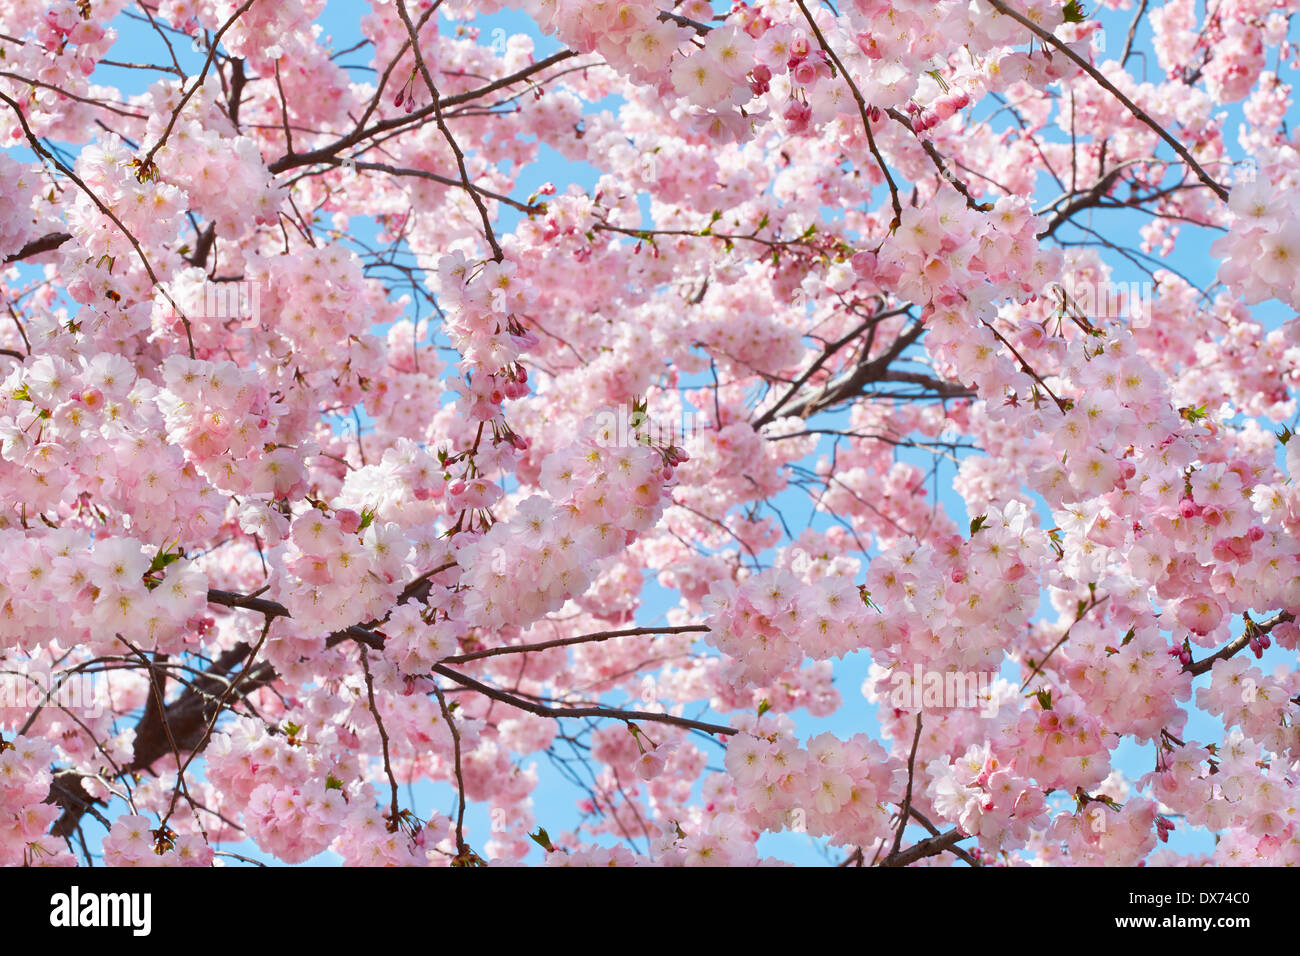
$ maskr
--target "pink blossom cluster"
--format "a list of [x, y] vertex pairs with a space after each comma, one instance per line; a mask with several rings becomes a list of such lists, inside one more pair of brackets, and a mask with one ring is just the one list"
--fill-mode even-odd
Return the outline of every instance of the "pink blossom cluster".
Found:
[[736, 660], [736, 679], [745, 682], [765, 682], [810, 656], [819, 661], [842, 656], [861, 644], [868, 614], [856, 586], [847, 575], [803, 581], [788, 569], [768, 569], [738, 582], [723, 580], [714, 582], [702, 604], [709, 616], [710, 642]]
[[1239, 657], [1231, 660], [1216, 660], [1211, 670], [1211, 685], [1197, 689], [1197, 704], [1209, 713], [1221, 717], [1228, 729], [1239, 727], [1247, 737], [1281, 758], [1297, 759], [1300, 755], [1300, 727], [1295, 726], [1296, 707], [1294, 698], [1300, 695], [1300, 688], [1294, 672], [1279, 676], [1267, 675], [1244, 659]]
[[[155, 570], [141, 540], [128, 537], [107, 537], [91, 543], [88, 536], [70, 532], [33, 538], [19, 529], [0, 530], [0, 548], [11, 557], [0, 583], [3, 613], [0, 620], [0, 647], [35, 648], [48, 643], [85, 642], [93, 652], [116, 653], [132, 645], [166, 653], [180, 652], [197, 635], [206, 600], [207, 578], [193, 563], [179, 559]], [[61, 594], [58, 616], [52, 612], [51, 595]]]
[[59, 815], [59, 807], [45, 802], [52, 778], [49, 766], [53, 754], [51, 745], [41, 738], [21, 736], [7, 740], [0, 735], [0, 864], [7, 866], [36, 865], [75, 865], [75, 858], [58, 839], [49, 835], [48, 830]]
[[206, 867], [211, 866], [215, 853], [199, 834], [173, 836], [168, 834], [164, 827], [154, 826], [149, 817], [141, 814], [125, 814], [115, 819], [102, 845], [105, 866], [117, 867], [183, 866]]
[[[1295, 55], [1283, 0], [1141, 4], [1138, 49], [1066, 0], [854, 0], [833, 4], [545, 0], [372, 3], [353, 37], [326, 35], [321, 1], [164, 0], [145, 25], [120, 2], [0, 0], [0, 137], [18, 150], [0, 159], [0, 633], [0, 670], [42, 687], [81, 674], [94, 713], [0, 697], [0, 862], [74, 862], [50, 827], [84, 810], [48, 802], [55, 772], [75, 780], [111, 824], [99, 850], [110, 865], [210, 865], [230, 842], [294, 864], [330, 853], [355, 866], [477, 863], [759, 865], [762, 833], [802, 832], [863, 862], [946, 833], [922, 864], [1294, 863], [1300, 572], [1300, 441], [1292, 435], [1300, 373], [1300, 323], [1249, 308], [1271, 299], [1299, 309], [1300, 152], [1289, 121]], [[489, 832], [421, 808], [407, 789], [432, 781], [489, 812]], [[558, 755], [582, 764], [574, 819], [556, 823], [542, 801]], [[478, 17], [517, 7], [564, 46], [553, 54]], [[868, 706], [880, 734], [809, 734], [805, 719], [851, 716]], [[928, 678], [980, 677], [974, 700], [926, 700]], [[1220, 286], [1183, 266], [1212, 229]], [[1209, 856], [1159, 850], [1192, 828], [1217, 836]], [[1113, 754], [1154, 747], [1156, 771], [1132, 780]], [[1221, 742], [1190, 741], [1196, 715], [1224, 723]], [[860, 698], [842, 691], [847, 658], [869, 669]], [[556, 154], [592, 173], [579, 184], [540, 164]], [[1223, 107], [1240, 102], [1240, 135], [1229, 136]], [[183, 747], [156, 724], [159, 698]]]
[[863, 733], [844, 741], [824, 732], [801, 745], [794, 734], [788, 717], [765, 718], [755, 727], [750, 716], [751, 728], [729, 739], [725, 764], [735, 790], [735, 807], [742, 818], [761, 831], [789, 829], [792, 824], [810, 834], [830, 837], [831, 844], [868, 847], [891, 832], [886, 795], [893, 784], [898, 764], [891, 763], [881, 745]]
[[1142, 780], [1151, 783], [1153, 795], [1175, 812], [1183, 814], [1187, 825], [1202, 826], [1229, 834], [1215, 848], [1213, 859], [1217, 865], [1286, 865], [1295, 861], [1300, 853], [1300, 837], [1292, 807], [1293, 786], [1290, 778], [1294, 761], [1272, 760], [1265, 769], [1259, 765], [1267, 752], [1236, 728], [1229, 730], [1219, 745], [1199, 746], [1194, 743], [1167, 743], [1157, 770]]
[[1239, 292], [1247, 303], [1254, 304], [1272, 296], [1294, 308], [1300, 308], [1300, 284], [1293, 266], [1300, 251], [1300, 230], [1295, 223], [1300, 213], [1300, 193], [1293, 184], [1289, 188], [1271, 183], [1266, 177], [1235, 185], [1229, 198], [1228, 206], [1232, 214], [1229, 232], [1211, 245], [1211, 253], [1225, 260], [1219, 271], [1219, 279]]
[[928, 769], [932, 779], [929, 790], [935, 811], [943, 818], [957, 823], [962, 831], [980, 837], [980, 848], [986, 853], [996, 853], [1006, 845], [1027, 842], [1032, 830], [1044, 828], [1049, 818], [1043, 788], [1036, 786], [1023, 770], [1018, 772], [1018, 761], [1006, 764], [986, 745], [970, 747], [959, 759], [942, 758]]
[[621, 447], [603, 445], [593, 438], [584, 438], [544, 459], [539, 482], [546, 496], [533, 495], [519, 503], [512, 518], [493, 524], [485, 534], [460, 546], [456, 558], [467, 570], [460, 583], [471, 586], [465, 608], [466, 619], [483, 628], [526, 624], [560, 607], [567, 598], [586, 589], [596, 561], [623, 549], [654, 524], [662, 510], [664, 493], [674, 476], [676, 458], [643, 446]]

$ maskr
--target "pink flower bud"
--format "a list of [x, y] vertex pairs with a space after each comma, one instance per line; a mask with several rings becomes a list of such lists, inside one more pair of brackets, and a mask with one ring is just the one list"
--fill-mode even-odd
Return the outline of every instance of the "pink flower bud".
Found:
[[792, 133], [801, 133], [807, 130], [810, 124], [811, 116], [811, 107], [797, 100], [792, 100], [787, 106], [783, 114], [784, 118], [788, 124]]
[[348, 534], [354, 534], [360, 529], [361, 517], [354, 509], [336, 509], [335, 516], [343, 533]]
[[860, 278], [867, 279], [876, 275], [878, 266], [878, 256], [872, 251], [861, 251], [853, 255], [850, 260], [850, 265], [855, 274]]
[[634, 764], [634, 771], [637, 777], [643, 780], [648, 781], [658, 776], [665, 768], [666, 760], [657, 748], [641, 755]]

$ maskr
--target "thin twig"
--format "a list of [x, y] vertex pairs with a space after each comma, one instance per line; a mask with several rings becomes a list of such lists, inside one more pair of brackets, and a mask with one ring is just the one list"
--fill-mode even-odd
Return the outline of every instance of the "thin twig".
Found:
[[1043, 29], [1020, 13], [1010, 8], [1000, 0], [987, 0], [995, 9], [1015, 20], [1035, 34], [1039, 39], [1057, 49], [1124, 105], [1134, 117], [1162, 138], [1196, 174], [1200, 180], [1224, 201], [1228, 201], [1228, 191], [1210, 176], [1191, 155], [1184, 146], [1093, 67], [1053, 34]]

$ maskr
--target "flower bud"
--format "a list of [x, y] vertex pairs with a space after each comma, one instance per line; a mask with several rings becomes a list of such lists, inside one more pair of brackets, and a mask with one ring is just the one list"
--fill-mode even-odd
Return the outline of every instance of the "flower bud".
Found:
[[860, 278], [867, 279], [872, 277], [876, 274], [878, 266], [878, 256], [872, 251], [862, 251], [854, 254], [850, 260], [850, 265], [855, 274]]

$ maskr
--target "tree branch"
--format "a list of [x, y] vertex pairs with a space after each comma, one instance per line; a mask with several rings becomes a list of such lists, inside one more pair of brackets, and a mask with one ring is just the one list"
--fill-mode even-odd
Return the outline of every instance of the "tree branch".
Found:
[[1249, 645], [1253, 637], [1268, 633], [1278, 624], [1295, 621], [1295, 615], [1286, 611], [1281, 611], [1268, 620], [1256, 623], [1246, 616], [1247, 625], [1244, 633], [1213, 654], [1199, 661], [1192, 662], [1184, 666], [1183, 671], [1196, 676], [1210, 671], [1216, 661], [1229, 659]]
[[1010, 8], [1000, 0], [987, 0], [993, 8], [1015, 20], [1035, 34], [1043, 42], [1051, 45], [1061, 52], [1108, 92], [1121, 102], [1135, 118], [1159, 135], [1196, 174], [1198, 178], [1226, 203], [1229, 192], [1210, 176], [1196, 161], [1182, 144], [1155, 121], [1099, 72], [1053, 34], [1043, 29], [1020, 13]]
[[25, 259], [29, 257], [52, 251], [56, 249], [72, 238], [71, 233], [51, 233], [26, 243], [19, 251], [12, 254], [4, 259], [4, 264]]

